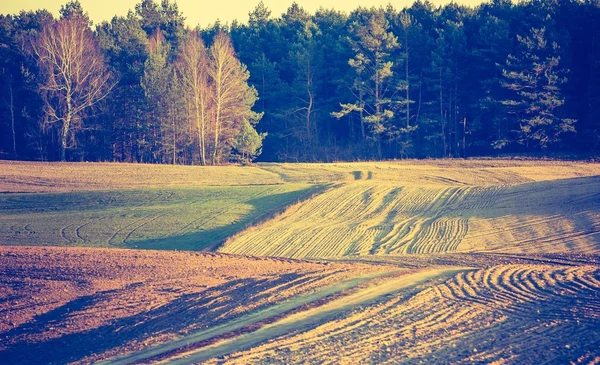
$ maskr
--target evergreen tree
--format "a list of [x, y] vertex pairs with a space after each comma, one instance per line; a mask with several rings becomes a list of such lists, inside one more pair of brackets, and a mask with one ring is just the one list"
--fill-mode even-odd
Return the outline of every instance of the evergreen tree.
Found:
[[169, 82], [170, 84], [171, 66], [166, 62], [170, 47], [164, 37], [160, 28], [157, 28], [155, 33], [149, 38], [149, 47], [148, 58], [145, 63], [143, 76], [141, 80], [141, 84], [146, 98], [145, 118], [139, 145], [141, 150], [142, 161], [160, 161], [162, 152], [161, 123], [167, 121]]
[[317, 151], [318, 141], [317, 118], [317, 98], [316, 94], [320, 78], [318, 73], [322, 66], [319, 57], [317, 41], [319, 30], [307, 12], [294, 3], [282, 17], [282, 34], [288, 39], [289, 51], [282, 63], [282, 67], [285, 73], [289, 78], [288, 82], [290, 94], [289, 102], [283, 110], [288, 128], [285, 132], [291, 141], [292, 150], [296, 151], [295, 155], [288, 154], [288, 158], [299, 160], [313, 160]]
[[262, 146], [262, 140], [267, 136], [264, 134], [258, 134], [248, 120], [244, 120], [241, 125], [239, 132], [235, 139], [233, 147], [233, 152], [238, 155], [242, 163], [247, 164], [260, 155]]
[[559, 45], [555, 42], [548, 42], [545, 28], [539, 29], [532, 28], [530, 36], [517, 36], [519, 44], [519, 53], [515, 55], [509, 55], [503, 75], [505, 79], [503, 86], [513, 92], [513, 97], [501, 103], [506, 106], [516, 122], [514, 141], [527, 146], [545, 148], [552, 144], [559, 142], [563, 133], [575, 132], [575, 119], [561, 117], [560, 109], [564, 104], [560, 86], [566, 82], [565, 74], [569, 71], [560, 67]]
[[132, 11], [125, 17], [115, 17], [110, 21], [101, 24], [96, 28], [100, 46], [109, 62], [117, 83], [113, 91], [109, 96], [107, 102], [109, 107], [106, 114], [108, 121], [104, 124], [104, 128], [110, 135], [111, 155], [105, 157], [125, 161], [133, 162], [141, 161], [141, 154], [142, 148], [140, 143], [144, 141], [146, 108], [145, 92], [140, 81], [143, 77], [149, 50], [148, 38], [142, 28], [139, 20]]
[[382, 140], [391, 130], [391, 121], [394, 116], [393, 103], [391, 96], [395, 88], [391, 83], [393, 74], [392, 68], [393, 62], [390, 57], [391, 52], [398, 47], [397, 37], [389, 31], [390, 26], [382, 8], [369, 10], [360, 8], [354, 13], [349, 28], [350, 35], [349, 40], [355, 53], [354, 57], [349, 60], [349, 65], [353, 68], [355, 75], [352, 85], [356, 99], [353, 103], [341, 104], [342, 110], [332, 115], [338, 118], [343, 117], [353, 112], [359, 113], [363, 140], [367, 139], [367, 126], [369, 130], [369, 136], [375, 143], [377, 150], [377, 157], [382, 159]]
[[472, 92], [466, 94], [466, 101], [470, 111], [468, 132], [471, 140], [470, 147], [477, 153], [489, 153], [493, 141], [497, 145], [501, 145], [508, 133], [508, 127], [506, 110], [500, 101], [506, 98], [507, 90], [502, 87], [503, 75], [503, 65], [512, 49], [512, 40], [509, 34], [510, 28], [508, 22], [492, 14], [498, 12], [497, 7], [506, 7], [505, 3], [485, 5], [468, 24], [470, 50], [468, 69], [471, 76], [466, 79], [466, 88]]
[[159, 4], [153, 0], [143, 0], [135, 6], [135, 13], [140, 21], [141, 27], [149, 37], [155, 33], [159, 28], [165, 40], [169, 45], [169, 54], [170, 60], [172, 60], [184, 35], [185, 28], [184, 24], [185, 18], [179, 11], [177, 3], [171, 0], [161, 0]]
[[[600, 7], [596, 0], [526, 1], [490, 0], [473, 8], [451, 4], [436, 7], [430, 0], [416, 0], [409, 8], [361, 8], [348, 14], [332, 9], [320, 9], [312, 15], [294, 2], [283, 15], [274, 16], [262, 1], [249, 14], [248, 23], [221, 24], [218, 20], [207, 28], [184, 29], [184, 17], [173, 0], [142, 0], [124, 17], [114, 17], [86, 33], [101, 48], [104, 67], [112, 73], [117, 84], [103, 101], [76, 117], [67, 135], [69, 159], [211, 164], [243, 159], [252, 154], [240, 146], [245, 137], [268, 134], [260, 149], [263, 161], [321, 161], [409, 157], [462, 157], [480, 154], [521, 153], [553, 146], [553, 150], [590, 154], [600, 152], [600, 61]], [[47, 10], [0, 16], [0, 157], [59, 160], [62, 142], [58, 120], [50, 129], [42, 95], [57, 107], [49, 93], [38, 93], [49, 73], [34, 60], [32, 46], [46, 25], [55, 21]], [[195, 73], [181, 62], [192, 33], [209, 48], [221, 34], [231, 39], [227, 51], [239, 94], [228, 105], [217, 87], [216, 58], [206, 49], [205, 77], [186, 77]], [[70, 1], [61, 9], [62, 19], [80, 17], [89, 29], [90, 21], [78, 1]], [[201, 95], [194, 86], [194, 79], [204, 85]], [[524, 38], [533, 29], [545, 29]], [[196, 104], [197, 94], [207, 98]], [[262, 115], [261, 124], [251, 122]], [[257, 131], [251, 134], [246, 122]], [[579, 120], [574, 134], [574, 119]]]

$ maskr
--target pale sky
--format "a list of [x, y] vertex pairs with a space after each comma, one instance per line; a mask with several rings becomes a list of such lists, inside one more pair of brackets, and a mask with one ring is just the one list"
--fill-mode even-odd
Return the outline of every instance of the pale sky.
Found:
[[[236, 19], [246, 24], [248, 18], [248, 12], [255, 8], [260, 0], [178, 0], [177, 3], [180, 10], [186, 18], [187, 25], [194, 27], [199, 24], [204, 27], [218, 19], [223, 23]], [[320, 7], [331, 8], [348, 12], [360, 6], [368, 7], [375, 6], [384, 6], [391, 2], [397, 9], [401, 9], [412, 4], [414, 0], [295, 0], [298, 4], [312, 13]], [[133, 9], [140, 0], [79, 0], [84, 9], [95, 23], [110, 19], [115, 15], [125, 15], [129, 9]], [[66, 0], [0, 0], [0, 14], [15, 14], [22, 10], [32, 10], [44, 8], [56, 15], [62, 4], [66, 3]], [[293, 0], [264, 0], [265, 5], [272, 11], [272, 16], [279, 16], [292, 4]], [[457, 3], [473, 6], [480, 4], [483, 0], [456, 0]], [[451, 2], [451, 0], [431, 0], [434, 4], [439, 5]]]

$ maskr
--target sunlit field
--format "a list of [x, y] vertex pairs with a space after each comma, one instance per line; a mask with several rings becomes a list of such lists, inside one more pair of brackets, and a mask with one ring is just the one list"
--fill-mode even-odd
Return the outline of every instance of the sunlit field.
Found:
[[[296, 207], [257, 229], [252, 229], [231, 239], [220, 251], [229, 253], [306, 258], [318, 258], [363, 255], [371, 255], [460, 252], [480, 252], [529, 253], [544, 252], [595, 253], [600, 247], [600, 177], [587, 175], [599, 174], [598, 165], [588, 164], [549, 163], [544, 168], [552, 173], [545, 173], [531, 163], [489, 162], [479, 161], [472, 163], [393, 163], [349, 164], [333, 165], [330, 170], [343, 176], [343, 171], [357, 169], [354, 173], [359, 179], [341, 184], [300, 206]], [[310, 165], [265, 166], [295, 181], [305, 181]], [[317, 176], [327, 176], [325, 165], [317, 165], [316, 172]]]
[[600, 0], [544, 0], [274, 1], [127, 0], [118, 2], [82, 0], [0, 0], [0, 365], [250, 365], [359, 365], [366, 364], [449, 365], [600, 365]]
[[[208, 168], [107, 164], [3, 164], [0, 206], [0, 359], [12, 364], [87, 363], [119, 364], [148, 363], [268, 364], [277, 363], [495, 363], [499, 364], [596, 363], [600, 360], [600, 165], [591, 163], [491, 160], [342, 163], [338, 164], [259, 164], [249, 167]], [[160, 171], [161, 175], [149, 180], [140, 179]], [[110, 174], [114, 169], [131, 174]]]

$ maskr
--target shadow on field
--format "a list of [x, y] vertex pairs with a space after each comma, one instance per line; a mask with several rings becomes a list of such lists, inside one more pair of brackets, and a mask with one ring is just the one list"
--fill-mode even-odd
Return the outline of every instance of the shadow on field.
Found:
[[53, 333], [53, 329], [69, 322], [69, 318], [83, 310], [93, 311], [98, 302], [110, 302], [110, 299], [118, 299], [119, 293], [128, 289], [101, 292], [93, 296], [88, 296], [76, 299], [52, 311], [36, 317], [32, 321], [22, 325], [0, 335], [4, 340], [8, 340], [8, 349], [0, 352], [0, 364], [63, 364], [79, 360], [85, 357], [102, 353], [134, 341], [142, 344], [145, 339], [167, 334], [177, 333], [183, 330], [195, 330], [221, 324], [236, 317], [231, 315], [231, 311], [241, 308], [247, 308], [249, 300], [258, 301], [264, 296], [259, 293], [280, 285], [285, 286], [301, 276], [293, 273], [283, 275], [273, 280], [267, 279], [243, 279], [232, 281], [199, 293], [185, 294], [165, 305], [133, 316], [118, 319], [109, 324], [88, 331], [64, 335], [60, 337], [34, 343], [29, 343], [19, 339], [46, 332]]
[[229, 236], [251, 225], [262, 221], [283, 210], [288, 206], [313, 195], [324, 189], [328, 185], [287, 187], [271, 186], [253, 186], [149, 189], [40, 194], [11, 194], [0, 197], [0, 245], [36, 245], [138, 248], [180, 250], [201, 250], [221, 242]]
[[[214, 251], [220, 247], [225, 241], [228, 238], [243, 230], [266, 221], [284, 211], [290, 206], [310, 198], [322, 192], [327, 189], [330, 185], [319, 185], [302, 190], [270, 195], [252, 199], [244, 202], [252, 206], [252, 210], [248, 213], [242, 216], [240, 220], [208, 230], [204, 230], [200, 227], [198, 231], [182, 235], [174, 235], [162, 238], [136, 241], [130, 242], [121, 246], [125, 248], [141, 249], [170, 250]], [[205, 221], [204, 224], [209, 223]]]

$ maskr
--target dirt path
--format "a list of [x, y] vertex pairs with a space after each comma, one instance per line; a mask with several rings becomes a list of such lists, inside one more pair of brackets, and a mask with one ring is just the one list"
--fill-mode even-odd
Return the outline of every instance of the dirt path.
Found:
[[[241, 350], [246, 349], [272, 338], [280, 336], [295, 330], [317, 325], [327, 318], [340, 314], [358, 305], [363, 305], [374, 301], [381, 297], [419, 284], [432, 279], [468, 270], [469, 268], [452, 267], [440, 269], [421, 271], [414, 273], [397, 276], [397, 274], [376, 285], [368, 285], [350, 294], [318, 306], [295, 312], [287, 316], [282, 315], [334, 294], [357, 287], [358, 285], [374, 279], [380, 278], [382, 274], [373, 275], [366, 277], [356, 278], [324, 289], [307, 296], [299, 297], [292, 300], [240, 318], [233, 323], [228, 323], [152, 348], [104, 362], [101, 364], [127, 364], [154, 361], [167, 362], [171, 364], [184, 364], [195, 363]], [[240, 330], [266, 321], [267, 324], [251, 332]], [[215, 340], [221, 337], [227, 337], [233, 332], [233, 336], [211, 344], [210, 339]], [[235, 335], [235, 331], [241, 331], [240, 335]], [[204, 343], [208, 344], [198, 349]]]

